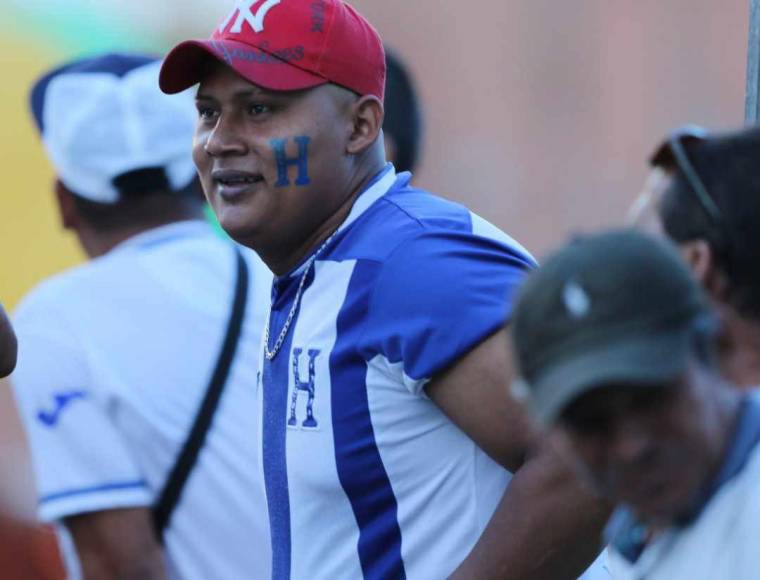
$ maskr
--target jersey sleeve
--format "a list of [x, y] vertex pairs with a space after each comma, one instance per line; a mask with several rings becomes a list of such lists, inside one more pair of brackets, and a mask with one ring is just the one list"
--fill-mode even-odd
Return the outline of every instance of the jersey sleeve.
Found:
[[115, 405], [107, 390], [93, 379], [89, 368], [86, 348], [73, 328], [57, 310], [38, 298], [23, 305], [13, 319], [19, 340], [19, 360], [16, 370], [10, 377], [20, 416], [30, 444], [37, 488], [40, 518], [53, 522], [78, 513], [148, 505], [152, 495], [111, 418]]
[[535, 264], [530, 256], [517, 247], [466, 232], [424, 232], [399, 246], [383, 264], [371, 298], [367, 322], [360, 347], [370, 357], [380, 354], [394, 365], [401, 364], [404, 374], [403, 381], [413, 393], [419, 394], [430, 379], [453, 364], [469, 351], [508, 322], [511, 316], [513, 299], [517, 289], [528, 272]]

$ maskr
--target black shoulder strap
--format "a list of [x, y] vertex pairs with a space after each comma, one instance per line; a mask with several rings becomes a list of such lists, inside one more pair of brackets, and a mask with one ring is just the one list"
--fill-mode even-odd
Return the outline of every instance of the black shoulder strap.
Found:
[[210, 427], [228, 377], [239, 339], [245, 312], [248, 290], [248, 270], [246, 262], [239, 249], [235, 248], [237, 263], [237, 278], [234, 298], [226, 334], [218, 360], [204, 397], [186, 441], [153, 509], [153, 524], [158, 538], [163, 542], [163, 534], [170, 521], [173, 512], [180, 500], [183, 489], [196, 463]]

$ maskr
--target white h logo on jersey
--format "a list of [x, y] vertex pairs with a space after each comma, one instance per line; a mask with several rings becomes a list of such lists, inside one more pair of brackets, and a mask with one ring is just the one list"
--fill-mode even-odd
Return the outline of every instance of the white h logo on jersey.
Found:
[[254, 11], [252, 7], [260, 0], [238, 0], [237, 5], [228, 18], [220, 25], [219, 32], [223, 32], [232, 19], [237, 15], [234, 23], [230, 30], [230, 33], [241, 34], [243, 24], [247, 22], [256, 33], [261, 33], [264, 29], [264, 20], [268, 12], [275, 6], [279, 4], [282, 0], [267, 0]]

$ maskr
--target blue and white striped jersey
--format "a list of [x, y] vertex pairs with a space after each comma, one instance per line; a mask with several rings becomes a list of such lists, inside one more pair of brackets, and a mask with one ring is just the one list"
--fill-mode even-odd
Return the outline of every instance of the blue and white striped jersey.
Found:
[[[515, 289], [535, 262], [523, 248], [493, 226], [461, 206], [409, 186], [409, 174], [397, 175], [389, 165], [358, 199], [349, 217], [307, 274], [300, 305], [282, 347], [270, 363], [262, 358], [263, 371], [259, 395], [263, 451], [261, 459], [272, 535], [274, 579], [440, 579], [450, 574], [471, 550], [491, 516], [511, 476], [491, 460], [424, 395], [425, 384], [498, 329], [508, 320]], [[305, 266], [274, 281], [272, 296], [270, 349], [280, 334], [293, 305]]]

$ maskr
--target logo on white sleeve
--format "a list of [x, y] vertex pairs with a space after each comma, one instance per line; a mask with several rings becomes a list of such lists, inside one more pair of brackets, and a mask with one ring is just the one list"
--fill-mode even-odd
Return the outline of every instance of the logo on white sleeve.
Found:
[[260, 0], [238, 0], [237, 5], [228, 18], [220, 25], [219, 31], [221, 34], [234, 18], [234, 22], [229, 32], [235, 34], [240, 34], [244, 23], [248, 23], [255, 33], [260, 33], [264, 31], [264, 20], [269, 11], [275, 6], [280, 4], [281, 0], [266, 0], [255, 9], [252, 7], [260, 2]]

